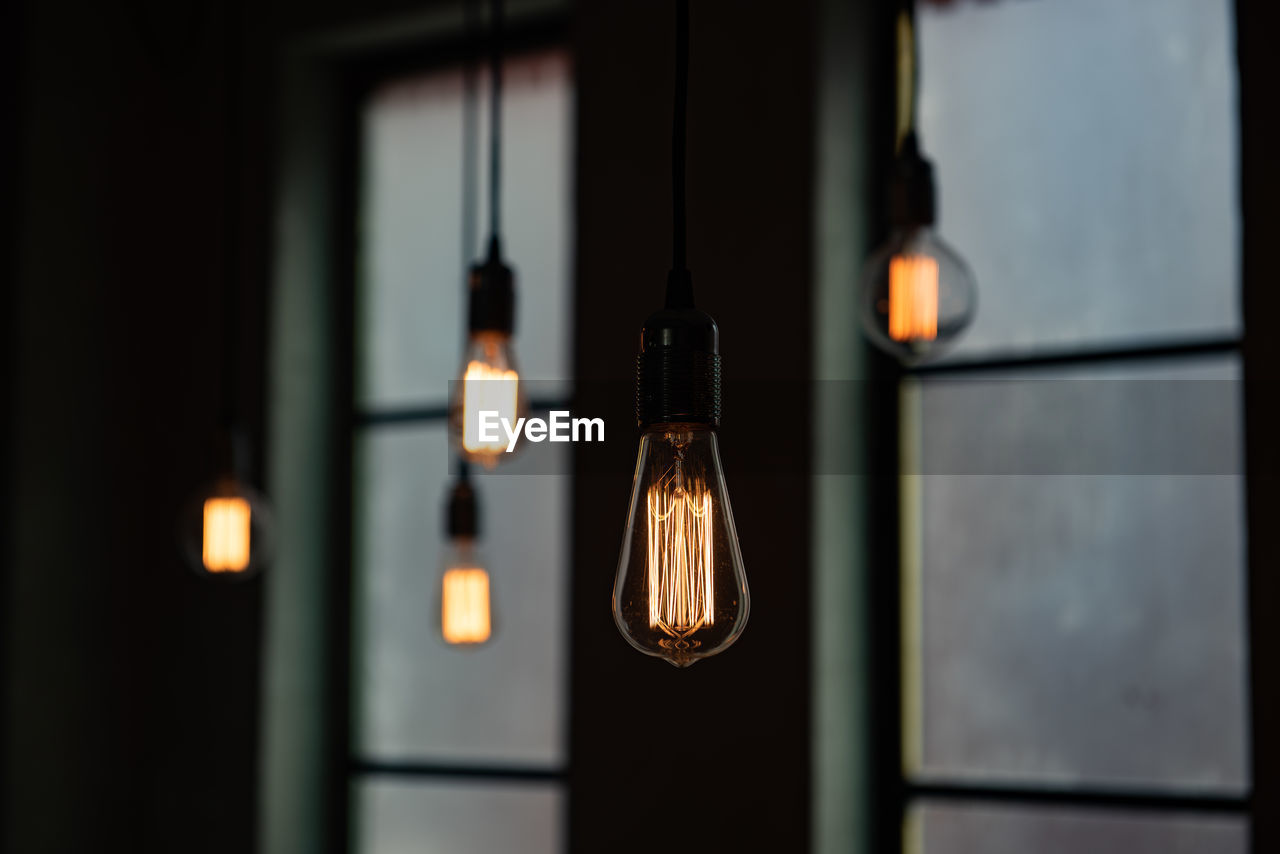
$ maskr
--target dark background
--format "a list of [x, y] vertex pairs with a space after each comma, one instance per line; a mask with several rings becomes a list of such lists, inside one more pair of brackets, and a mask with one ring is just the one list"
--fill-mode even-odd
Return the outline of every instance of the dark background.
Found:
[[[279, 50], [297, 35], [422, 7], [402, 1], [274, 0], [240, 11], [216, 2], [10, 2], [0, 8], [0, 198], [12, 228], [0, 245], [4, 266], [3, 474], [2, 705], [0, 836], [5, 851], [254, 851], [256, 846], [263, 582], [211, 586], [181, 567], [173, 535], [177, 509], [210, 472], [222, 371], [221, 288], [230, 275], [240, 294], [240, 389], [249, 425], [261, 436], [270, 260], [273, 112]], [[745, 550], [752, 550], [753, 625], [731, 655], [691, 679], [626, 651], [597, 595], [616, 558], [616, 508], [625, 506], [626, 480], [584, 476], [575, 483], [570, 834], [575, 850], [651, 850], [660, 843], [650, 810], [674, 816], [706, 850], [806, 850], [809, 835], [808, 400], [790, 400], [769, 418], [740, 419], [724, 436], [725, 460], [744, 459], [763, 446], [794, 473], [735, 480], [733, 500]], [[718, 316], [728, 378], [769, 380], [809, 375], [813, 67], [819, 4], [699, 0], [695, 5], [690, 136], [690, 258], [701, 302]], [[628, 376], [640, 321], [656, 306], [667, 264], [670, 14], [652, 0], [582, 0], [570, 22], [578, 89], [576, 376], [591, 381]], [[1276, 378], [1280, 342], [1265, 330], [1280, 314], [1270, 251], [1277, 230], [1273, 61], [1261, 3], [1240, 0], [1237, 13], [1241, 66], [1252, 643], [1255, 851], [1280, 850], [1280, 750], [1269, 722], [1280, 718], [1273, 605], [1277, 600]], [[671, 792], [665, 750], [643, 722], [660, 709], [714, 710], [704, 756], [715, 777], [691, 796]], [[626, 400], [587, 405], [611, 423], [627, 423]]]

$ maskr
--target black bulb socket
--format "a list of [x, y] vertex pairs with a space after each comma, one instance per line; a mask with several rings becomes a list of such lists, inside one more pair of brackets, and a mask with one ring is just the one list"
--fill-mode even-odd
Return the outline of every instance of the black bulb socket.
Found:
[[472, 266], [468, 278], [469, 307], [468, 316], [468, 328], [471, 333], [488, 332], [497, 332], [509, 335], [514, 331], [515, 281], [514, 271], [501, 260], [494, 244], [485, 260]]
[[718, 428], [720, 422], [721, 396], [721, 375], [717, 325], [711, 317], [693, 306], [691, 282], [687, 271], [672, 271], [668, 282], [667, 305], [646, 320], [640, 336], [640, 351], [637, 357], [637, 423], [643, 429], [657, 423], [704, 423]]
[[916, 135], [908, 134], [893, 165], [888, 188], [888, 208], [890, 225], [895, 229], [907, 229], [933, 225], [936, 220], [936, 187], [932, 163], [920, 153]]
[[446, 513], [446, 527], [449, 540], [462, 538], [473, 539], [478, 535], [478, 509], [475, 491], [467, 480], [457, 480], [451, 490]]

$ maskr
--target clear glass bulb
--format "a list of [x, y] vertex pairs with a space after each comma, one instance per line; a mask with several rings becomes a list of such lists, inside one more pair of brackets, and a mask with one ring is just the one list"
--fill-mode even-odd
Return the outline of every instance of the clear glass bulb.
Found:
[[873, 255], [864, 269], [861, 285], [861, 319], [869, 338], [881, 349], [908, 365], [918, 364], [936, 356], [953, 344], [971, 321], [976, 309], [977, 295], [973, 277], [964, 261], [927, 226], [895, 231], [888, 243]]
[[748, 619], [750, 596], [720, 459], [716, 434], [709, 425], [670, 423], [653, 425], [642, 434], [628, 516], [613, 593], [615, 622], [624, 636], [636, 649], [683, 667], [724, 650], [739, 637]]
[[489, 642], [493, 633], [493, 613], [489, 574], [472, 538], [460, 537], [453, 540], [444, 557], [440, 586], [440, 598], [438, 612], [440, 634], [446, 643], [454, 646], [473, 647]]
[[200, 491], [188, 503], [181, 517], [179, 534], [183, 555], [191, 569], [199, 574], [220, 579], [240, 579], [250, 577], [270, 560], [274, 547], [274, 520], [267, 500], [254, 489], [233, 476], [225, 475]]
[[455, 390], [456, 397], [453, 408], [453, 428], [459, 453], [468, 461], [492, 469], [507, 455], [507, 434], [500, 428], [489, 433], [497, 439], [484, 440], [480, 428], [480, 411], [497, 412], [497, 418], [505, 418], [513, 426], [525, 412], [525, 404], [510, 346], [510, 335], [495, 331], [485, 331], [470, 334], [460, 379]]

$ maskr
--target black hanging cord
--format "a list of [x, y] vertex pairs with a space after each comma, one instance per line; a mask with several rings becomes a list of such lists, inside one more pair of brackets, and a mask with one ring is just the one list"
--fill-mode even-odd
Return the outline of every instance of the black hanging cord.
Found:
[[226, 5], [224, 73], [224, 174], [222, 254], [222, 372], [218, 450], [220, 467], [243, 477], [243, 437], [238, 435], [243, 428], [241, 422], [240, 375], [243, 365], [241, 354], [241, 278], [243, 262], [241, 225], [243, 121], [243, 32], [241, 2]]
[[[477, 160], [478, 118], [478, 91], [476, 61], [468, 58], [463, 70], [462, 160], [461, 243], [464, 277], [476, 255], [477, 247], [476, 225], [476, 209], [478, 178]], [[479, 44], [479, 0], [464, 0], [464, 29], [466, 39], [471, 49], [478, 52]]]
[[687, 237], [686, 208], [686, 170], [687, 114], [689, 65], [689, 0], [676, 0], [676, 66], [674, 88], [672, 132], [672, 149], [673, 271], [687, 271], [686, 243]]
[[666, 308], [692, 308], [693, 300], [691, 278], [687, 265], [687, 191], [686, 187], [687, 113], [689, 69], [689, 0], [676, 0], [676, 20], [675, 71], [673, 101], [671, 159], [672, 179], [672, 267], [668, 277]]
[[914, 0], [901, 0], [896, 26], [895, 74], [897, 82], [897, 110], [895, 140], [895, 153], [902, 154], [905, 148], [915, 145], [919, 76], [919, 56], [914, 8]]
[[501, 189], [501, 126], [504, 4], [502, 0], [490, 0], [490, 73], [491, 77], [490, 128], [490, 241], [489, 250], [490, 258], [496, 260], [500, 257]]

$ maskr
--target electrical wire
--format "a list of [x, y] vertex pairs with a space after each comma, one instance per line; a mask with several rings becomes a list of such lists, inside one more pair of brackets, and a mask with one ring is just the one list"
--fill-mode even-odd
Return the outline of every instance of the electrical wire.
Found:
[[475, 57], [479, 48], [479, 0], [464, 0], [463, 11], [465, 37], [469, 47], [468, 58], [463, 67], [462, 142], [461, 254], [464, 283], [470, 266], [476, 256], [478, 164], [478, 78]]
[[673, 105], [671, 165], [672, 171], [673, 245], [672, 272], [687, 273], [687, 222], [686, 177], [687, 111], [689, 67], [689, 0], [676, 0], [676, 60]]
[[490, 156], [490, 242], [489, 251], [491, 259], [496, 260], [500, 257], [501, 189], [501, 126], [504, 4], [502, 0], [490, 0], [490, 73], [491, 77]]
[[240, 428], [240, 349], [243, 345], [240, 333], [240, 278], [243, 262], [241, 233], [242, 175], [242, 114], [244, 103], [242, 80], [243, 67], [243, 3], [231, 3], [226, 6], [224, 92], [223, 102], [224, 148], [222, 279], [222, 337], [221, 428], [229, 433]]
[[915, 134], [918, 93], [918, 50], [916, 39], [913, 0], [903, 0], [897, 19], [896, 71], [897, 75], [897, 109], [894, 154], [901, 154], [908, 138]]

